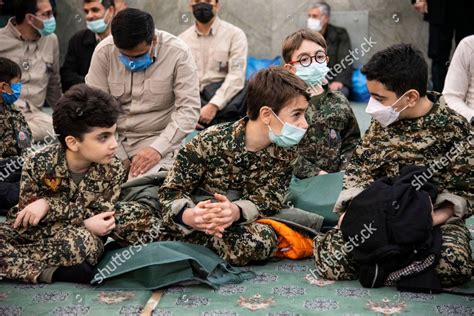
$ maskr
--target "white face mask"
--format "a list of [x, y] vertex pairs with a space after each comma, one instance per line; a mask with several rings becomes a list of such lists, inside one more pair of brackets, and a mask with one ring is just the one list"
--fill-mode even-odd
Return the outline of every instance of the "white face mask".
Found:
[[307, 23], [307, 27], [310, 29], [318, 32], [321, 31], [322, 28], [321, 21], [320, 19], [308, 18]]
[[386, 127], [398, 120], [401, 112], [405, 110], [408, 106], [406, 106], [398, 112], [394, 108], [398, 101], [406, 95], [404, 94], [399, 98], [389, 107], [383, 105], [383, 104], [371, 97], [366, 108], [366, 113], [368, 113], [384, 127]]

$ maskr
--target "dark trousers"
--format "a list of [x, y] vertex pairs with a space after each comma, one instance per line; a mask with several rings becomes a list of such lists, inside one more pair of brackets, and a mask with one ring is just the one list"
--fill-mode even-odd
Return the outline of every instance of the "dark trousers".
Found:
[[452, 8], [446, 13], [448, 17], [444, 23], [434, 23], [430, 22], [429, 27], [429, 40], [428, 55], [432, 60], [432, 70], [433, 91], [442, 92], [449, 64], [449, 59], [452, 47], [453, 35], [457, 46], [464, 37], [474, 34], [474, 22], [463, 15], [471, 15], [473, 11], [469, 10], [463, 12], [459, 12], [463, 10], [461, 5], [455, 4], [453, 2], [453, 6], [460, 6], [456, 9]]
[[[218, 111], [217, 115], [213, 120], [208, 126], [226, 122], [231, 122], [236, 121], [245, 116], [246, 114], [245, 98], [247, 93], [247, 85], [245, 85], [243, 89], [235, 96], [231, 100], [222, 110]], [[223, 81], [220, 82], [212, 83], [206, 86], [200, 94], [202, 107], [208, 104], [209, 102], [214, 96], [216, 92], [222, 85]]]
[[9, 159], [1, 159], [0, 162], [0, 215], [6, 215], [6, 212], [12, 207], [18, 203], [19, 197], [20, 183], [21, 173], [21, 169], [16, 169], [12, 167], [17, 165], [12, 163], [15, 158]]

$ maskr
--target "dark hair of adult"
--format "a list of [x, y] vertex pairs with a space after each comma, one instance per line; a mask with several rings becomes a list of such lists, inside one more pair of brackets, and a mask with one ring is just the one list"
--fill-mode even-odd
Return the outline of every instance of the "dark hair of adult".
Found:
[[114, 0], [83, 0], [84, 2], [85, 3], [98, 2], [106, 9], [107, 9], [112, 6], [114, 6]]
[[121, 49], [132, 49], [144, 41], [149, 45], [151, 44], [154, 36], [155, 28], [153, 17], [147, 12], [132, 8], [127, 8], [117, 13], [117, 14], [112, 21], [111, 32], [116, 46]]
[[17, 24], [21, 24], [24, 21], [27, 14], [31, 14], [35, 15], [38, 10], [38, 8], [37, 4], [38, 0], [15, 0], [14, 4], [14, 8], [15, 20]]

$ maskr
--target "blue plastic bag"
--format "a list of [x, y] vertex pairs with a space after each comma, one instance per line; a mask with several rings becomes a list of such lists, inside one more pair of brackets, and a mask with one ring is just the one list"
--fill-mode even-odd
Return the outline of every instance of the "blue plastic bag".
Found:
[[362, 74], [360, 68], [356, 68], [353, 72], [352, 79], [352, 100], [358, 102], [368, 102], [370, 95], [367, 86], [367, 81], [365, 75]]
[[249, 56], [247, 60], [246, 79], [247, 80], [249, 80], [252, 75], [262, 69], [268, 68], [269, 67], [273, 65], [282, 65], [282, 57], [278, 56], [272, 59], [259, 59], [252, 56]]

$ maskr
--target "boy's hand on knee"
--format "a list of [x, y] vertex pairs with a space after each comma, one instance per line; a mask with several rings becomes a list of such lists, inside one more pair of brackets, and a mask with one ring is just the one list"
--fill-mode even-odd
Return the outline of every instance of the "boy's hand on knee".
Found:
[[13, 226], [15, 229], [20, 226], [23, 226], [24, 228], [28, 228], [28, 225], [37, 226], [41, 220], [47, 213], [49, 210], [49, 205], [46, 199], [39, 199], [32, 203], [31, 203], [22, 210], [17, 214], [16, 219]]
[[87, 230], [97, 236], [104, 236], [110, 234], [116, 226], [114, 217], [115, 211], [107, 211], [109, 212], [104, 212], [96, 215], [84, 220], [84, 224]]

